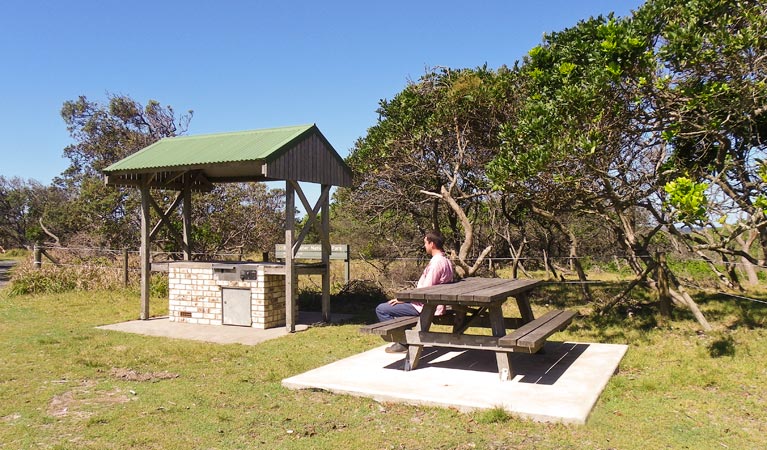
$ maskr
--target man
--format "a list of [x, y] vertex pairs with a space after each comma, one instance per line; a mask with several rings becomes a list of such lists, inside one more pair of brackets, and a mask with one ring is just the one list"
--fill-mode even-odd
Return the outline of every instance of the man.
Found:
[[[437, 231], [431, 231], [424, 236], [424, 250], [432, 257], [420, 278], [416, 287], [421, 288], [441, 284], [453, 282], [453, 266], [443, 251], [444, 237]], [[423, 308], [423, 304], [418, 302], [402, 302], [395, 298], [380, 304], [376, 308], [376, 314], [380, 322], [403, 316], [418, 316]], [[407, 352], [407, 347], [401, 343], [395, 343], [385, 349], [387, 353]], [[444, 305], [440, 305], [436, 308], [435, 315], [443, 315], [445, 310]]]

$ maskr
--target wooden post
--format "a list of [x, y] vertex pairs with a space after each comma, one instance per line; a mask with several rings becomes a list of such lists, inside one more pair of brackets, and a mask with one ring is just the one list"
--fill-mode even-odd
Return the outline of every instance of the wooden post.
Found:
[[41, 249], [38, 244], [35, 244], [33, 249], [34, 261], [34, 268], [37, 269], [41, 269], [42, 263], [42, 253]]
[[150, 279], [151, 275], [150, 246], [150, 222], [151, 218], [150, 213], [150, 189], [147, 183], [143, 183], [140, 187], [141, 201], [141, 245], [140, 249], [141, 271], [141, 302], [140, 319], [145, 320], [149, 319]]
[[191, 200], [191, 179], [186, 175], [187, 180], [183, 188], [182, 218], [183, 246], [183, 256], [185, 261], [191, 261], [192, 257], [191, 244], [191, 211], [192, 207]]
[[124, 247], [123, 252], [123, 278], [124, 286], [127, 287], [129, 283], [129, 264], [128, 249]]
[[297, 278], [293, 260], [294, 253], [293, 252], [295, 220], [295, 195], [292, 183], [286, 180], [285, 231], [285, 276], [286, 328], [287, 332], [291, 333], [295, 332], [295, 326], [296, 320], [295, 315], [295, 311], [297, 284]]
[[666, 258], [665, 253], [657, 252], [656, 257], [658, 262], [657, 273], [658, 290], [659, 294], [660, 312], [661, 316], [668, 318], [671, 317], [671, 299], [669, 289], [668, 276], [666, 272]]
[[[321, 215], [321, 220], [322, 260], [325, 269], [322, 275], [322, 297], [321, 302], [322, 318], [323, 322], [331, 323], [330, 310], [330, 250], [331, 252], [329, 233], [329, 192], [322, 196]], [[323, 194], [330, 189], [330, 185], [322, 185]]]
[[351, 263], [350, 252], [350, 248], [347, 244], [346, 248], [345, 265], [345, 285], [348, 285], [350, 281], [350, 267]]

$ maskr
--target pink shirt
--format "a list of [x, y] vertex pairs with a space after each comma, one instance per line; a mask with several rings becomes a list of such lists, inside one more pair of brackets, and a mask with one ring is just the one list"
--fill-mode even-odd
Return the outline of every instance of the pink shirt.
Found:
[[[418, 288], [431, 286], [441, 284], [449, 283], [453, 281], [453, 265], [443, 252], [436, 252], [432, 257], [428, 265], [427, 265], [416, 286]], [[435, 315], [443, 315], [445, 311], [445, 305], [437, 305]], [[411, 302], [411, 305], [420, 313], [423, 308], [423, 304], [418, 302]]]

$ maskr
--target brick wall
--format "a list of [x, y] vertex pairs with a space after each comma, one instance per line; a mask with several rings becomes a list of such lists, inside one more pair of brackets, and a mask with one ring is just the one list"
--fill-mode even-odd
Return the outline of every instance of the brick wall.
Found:
[[222, 288], [242, 288], [250, 290], [252, 327], [261, 329], [285, 326], [285, 275], [267, 274], [258, 270], [257, 280], [246, 280], [226, 281], [215, 278], [211, 263], [193, 262], [169, 263], [169, 321], [211, 325], [223, 325], [222, 296]]

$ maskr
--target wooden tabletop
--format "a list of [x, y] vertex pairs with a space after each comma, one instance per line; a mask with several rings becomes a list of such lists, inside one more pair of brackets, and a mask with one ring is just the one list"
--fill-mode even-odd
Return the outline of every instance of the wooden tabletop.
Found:
[[396, 294], [396, 298], [403, 301], [412, 300], [424, 303], [447, 304], [479, 304], [496, 302], [529, 291], [539, 284], [542, 280], [522, 279], [511, 279], [470, 277], [457, 282], [401, 291]]

